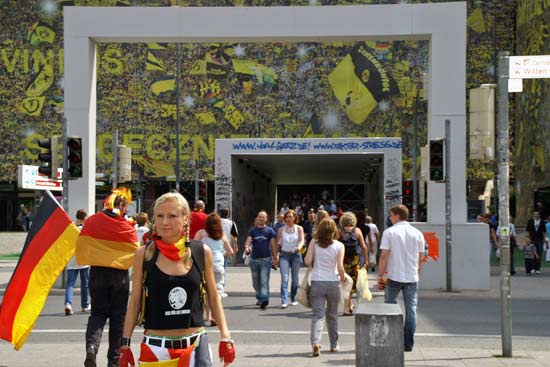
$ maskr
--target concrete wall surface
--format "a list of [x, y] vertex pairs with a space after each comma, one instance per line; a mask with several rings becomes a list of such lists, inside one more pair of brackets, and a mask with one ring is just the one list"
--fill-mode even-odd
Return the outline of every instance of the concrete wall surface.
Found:
[[[452, 229], [452, 282], [453, 290], [488, 290], [490, 286], [489, 231], [488, 225], [480, 223], [468, 223], [464, 224], [453, 224]], [[436, 232], [439, 239], [439, 261], [434, 261], [430, 258], [423, 266], [420, 277], [419, 289], [446, 289], [446, 259], [445, 226], [425, 223], [411, 223], [422, 232]]]

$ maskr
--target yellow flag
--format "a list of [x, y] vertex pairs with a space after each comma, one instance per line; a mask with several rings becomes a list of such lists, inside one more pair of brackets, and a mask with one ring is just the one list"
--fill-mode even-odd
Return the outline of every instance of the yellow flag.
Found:
[[167, 92], [175, 90], [175, 78], [172, 77], [167, 79], [155, 81], [151, 86], [152, 93], [158, 96]]
[[482, 10], [481, 8], [477, 8], [472, 11], [472, 13], [468, 16], [467, 21], [467, 25], [473, 30], [478, 33], [482, 33], [486, 32], [485, 24]]
[[49, 89], [52, 84], [54, 80], [53, 67], [43, 67], [38, 73], [30, 84], [27, 88], [26, 95], [30, 97], [37, 97], [42, 95]]
[[251, 81], [244, 81], [242, 82], [243, 86], [244, 94], [247, 95], [251, 95], [253, 91], [253, 82]]
[[45, 97], [41, 96], [42, 97], [29, 97], [24, 99], [19, 106], [19, 111], [26, 114], [30, 116], [39, 116], [44, 105]]
[[164, 177], [169, 176], [175, 176], [173, 165], [168, 161], [156, 160], [146, 157], [132, 157], [133, 161], [139, 166], [143, 168], [144, 173], [145, 177], [154, 178]]
[[211, 124], [216, 123], [216, 121], [215, 117], [212, 112], [197, 112], [199, 113], [194, 113], [194, 115], [199, 121], [202, 125], [207, 125]]
[[147, 52], [147, 57], [146, 70], [150, 71], [157, 70], [161, 71], [165, 71], [167, 70], [165, 65], [163, 61], [155, 56], [152, 52]]
[[366, 87], [358, 78], [354, 71], [354, 65], [349, 54], [343, 59], [328, 76], [329, 82], [336, 97], [344, 109], [345, 113], [354, 123], [359, 124], [363, 123], [371, 112], [376, 107], [377, 103], [371, 93]]
[[247, 60], [231, 59], [235, 73], [249, 75], [254, 75], [256, 74], [254, 70], [256, 64], [253, 61]]
[[234, 129], [238, 129], [241, 125], [244, 122], [245, 118], [241, 111], [237, 109], [237, 107], [232, 104], [228, 104], [230, 105], [225, 108], [225, 112], [224, 117], [226, 121], [230, 123], [233, 127]]
[[208, 79], [210, 80], [199, 82], [199, 95], [203, 98], [210, 98], [221, 95], [221, 87], [219, 82], [213, 79]]
[[147, 43], [147, 45], [148, 49], [157, 50], [165, 50], [167, 45], [166, 43], [158, 43], [154, 42], [152, 43]]
[[204, 60], [197, 60], [192, 66], [190, 71], [189, 72], [190, 75], [206, 75], [206, 61]]

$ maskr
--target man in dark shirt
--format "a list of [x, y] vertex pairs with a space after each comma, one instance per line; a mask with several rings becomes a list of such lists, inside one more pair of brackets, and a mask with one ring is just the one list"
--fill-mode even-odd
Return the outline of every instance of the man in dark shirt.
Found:
[[273, 228], [266, 225], [268, 218], [266, 210], [260, 210], [256, 218], [255, 226], [248, 231], [247, 238], [245, 244], [245, 253], [251, 254], [250, 268], [252, 276], [253, 286], [256, 292], [257, 304], [264, 310], [269, 303], [269, 281], [271, 266], [276, 267], [277, 263], [275, 243], [276, 233]]
[[303, 222], [302, 226], [304, 230], [305, 238], [305, 247], [307, 247], [312, 238], [312, 236], [313, 226], [315, 222], [315, 213], [314, 209], [309, 209], [308, 213], [307, 214], [307, 219]]
[[530, 238], [532, 242], [535, 246], [539, 257], [535, 261], [534, 271], [536, 274], [540, 274], [541, 262], [541, 257], [545, 240], [545, 236], [546, 228], [545, 224], [540, 214], [540, 212], [535, 210], [533, 213], [533, 217], [527, 222], [526, 230], [529, 234]]

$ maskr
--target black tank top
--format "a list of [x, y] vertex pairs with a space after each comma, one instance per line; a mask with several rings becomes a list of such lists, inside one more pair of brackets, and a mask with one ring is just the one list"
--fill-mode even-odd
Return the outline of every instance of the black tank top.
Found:
[[144, 328], [149, 329], [165, 330], [168, 329], [178, 329], [204, 326], [203, 311], [200, 299], [200, 291], [201, 275], [199, 269], [193, 264], [190, 270], [187, 274], [180, 276], [172, 276], [164, 273], [154, 264], [148, 274], [146, 281], [146, 287], [148, 291], [148, 297], [146, 298], [145, 317], [145, 321]]

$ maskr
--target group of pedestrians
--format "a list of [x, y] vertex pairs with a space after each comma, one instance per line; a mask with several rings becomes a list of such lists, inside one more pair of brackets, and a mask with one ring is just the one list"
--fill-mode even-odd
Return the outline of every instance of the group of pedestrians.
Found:
[[[338, 307], [340, 299], [344, 299], [344, 316], [352, 315], [354, 311], [352, 295], [355, 290], [358, 273], [361, 268], [374, 270], [377, 262], [377, 245], [380, 241], [380, 232], [368, 215], [364, 215], [360, 227], [354, 212], [343, 212], [337, 223], [326, 210], [308, 211], [308, 219], [303, 222], [303, 227], [297, 224], [297, 216], [293, 209], [287, 209], [282, 216], [283, 223], [277, 220], [277, 230], [267, 225], [269, 215], [263, 209], [257, 213], [254, 225], [248, 232], [244, 248], [245, 254], [250, 256], [250, 269], [258, 307], [265, 309], [270, 304], [269, 283], [271, 269], [281, 268], [281, 308], [285, 309], [290, 305], [296, 305], [302, 249], [308, 248], [303, 263], [311, 269], [311, 286], [309, 298], [312, 308], [311, 339], [313, 357], [320, 355], [322, 331], [326, 320], [329, 337], [330, 352], [338, 352]], [[422, 233], [408, 223], [408, 208], [402, 204], [390, 209], [391, 227], [384, 232], [380, 246], [380, 254], [378, 287], [385, 290], [385, 303], [396, 303], [397, 296], [402, 290], [405, 303], [406, 320], [404, 326], [405, 342], [405, 351], [412, 351], [416, 325], [417, 285], [425, 248], [425, 241]], [[349, 281], [354, 282], [351, 287], [343, 286]], [[352, 289], [341, 296], [344, 288]]]
[[[525, 229], [525, 238], [524, 242], [518, 240], [517, 233], [513, 218], [511, 217], [508, 231], [508, 235], [510, 240], [510, 264], [509, 271], [512, 276], [516, 274], [514, 257], [515, 249], [519, 248], [523, 256], [526, 275], [528, 276], [541, 274], [541, 269], [542, 261], [550, 261], [550, 252], [549, 248], [550, 240], [550, 215], [544, 219], [545, 211], [537, 207], [533, 212], [532, 216], [527, 222]], [[498, 216], [487, 214], [478, 216], [478, 222], [486, 223], [489, 227], [490, 243], [490, 255], [494, 251], [497, 257], [500, 257], [499, 237], [502, 230], [498, 224]]]
[[[155, 201], [152, 224], [148, 223], [148, 217], [139, 218], [140, 225], [152, 228], [139, 241], [134, 225], [128, 221], [125, 212], [129, 199], [128, 195], [114, 191], [103, 210], [86, 219], [86, 212], [78, 212], [78, 224], [83, 227], [77, 243], [77, 261], [87, 259], [91, 266], [90, 275], [91, 312], [86, 331], [86, 367], [97, 366], [96, 358], [105, 324], [109, 320], [109, 334], [108, 367], [135, 365], [130, 345], [130, 339], [137, 324], [145, 328], [140, 350], [139, 363], [155, 366], [174, 362], [173, 366], [212, 365], [205, 326], [218, 326], [221, 336], [219, 355], [226, 366], [233, 361], [235, 352], [224, 314], [221, 300], [224, 296], [225, 270], [227, 260], [237, 249], [237, 231], [235, 223], [228, 218], [230, 210], [224, 209], [219, 213], [204, 214], [204, 203], [198, 200], [191, 211], [185, 198], [177, 193], [164, 194]], [[269, 280], [271, 270], [281, 268], [281, 309], [296, 305], [301, 264], [311, 267], [311, 287], [309, 298], [312, 308], [311, 336], [312, 356], [320, 356], [322, 332], [326, 321], [331, 352], [338, 352], [338, 310], [343, 286], [349, 289], [355, 286], [359, 269], [375, 268], [380, 233], [366, 214], [358, 223], [361, 213], [344, 212], [336, 222], [326, 210], [308, 211], [308, 218], [299, 225], [296, 211], [289, 209], [283, 215], [284, 224], [276, 230], [268, 224], [268, 213], [263, 210], [259, 211], [246, 237], [244, 253], [250, 256], [250, 268], [258, 306], [264, 310], [270, 303]], [[405, 206], [396, 206], [389, 211], [393, 227], [385, 231], [380, 245], [379, 278], [378, 286], [385, 289], [385, 302], [394, 304], [399, 291], [403, 291], [406, 311], [405, 334], [405, 350], [412, 350], [416, 320], [416, 292], [424, 245], [422, 234], [408, 224], [408, 212]], [[350, 290], [344, 294], [344, 315], [352, 315], [355, 310]], [[94, 251], [105, 251], [110, 245], [116, 249], [109, 258], [103, 253], [94, 255]], [[129, 267], [133, 267], [133, 291], [129, 298]], [[90, 311], [90, 303], [83, 291], [82, 310]], [[79, 254], [86, 247], [86, 257]], [[85, 284], [86, 276], [81, 276], [81, 283]], [[72, 314], [71, 301], [68, 308]]]

